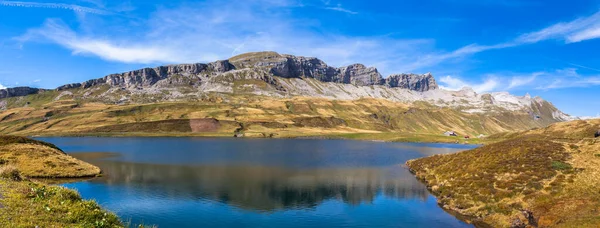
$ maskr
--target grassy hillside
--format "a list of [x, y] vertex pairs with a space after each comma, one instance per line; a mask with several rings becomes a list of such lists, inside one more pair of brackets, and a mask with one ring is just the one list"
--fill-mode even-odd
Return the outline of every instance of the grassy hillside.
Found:
[[100, 174], [99, 168], [71, 157], [64, 153], [54, 145], [26, 138], [11, 136], [0, 136], [0, 227], [123, 227], [117, 216], [102, 209], [95, 202], [82, 200], [77, 192], [58, 186], [49, 186], [26, 178], [30, 177], [60, 178], [65, 177], [85, 177]]
[[[247, 137], [298, 137], [307, 136], [357, 138], [368, 138], [392, 140], [418, 139], [440, 141], [454, 141], [458, 139], [438, 137], [444, 132], [452, 130], [461, 135], [477, 136], [546, 126], [555, 121], [549, 117], [535, 120], [526, 112], [499, 112], [491, 114], [473, 114], [462, 112], [457, 109], [436, 107], [423, 102], [409, 104], [393, 102], [381, 99], [337, 100], [298, 97], [294, 98], [274, 98], [269, 96], [213, 94], [202, 99], [188, 102], [165, 102], [149, 104], [112, 105], [63, 98], [43, 103], [26, 100], [38, 98], [24, 97], [18, 102], [14, 101], [8, 109], [0, 112], [0, 133], [18, 135], [128, 135], [161, 136], [232, 136], [236, 133], [242, 133]], [[194, 127], [198, 121], [210, 122], [216, 120], [212, 127]], [[22, 105], [28, 101], [30, 105]]]
[[561, 122], [547, 127], [514, 134], [505, 134], [501, 136], [506, 140], [472, 150], [450, 155], [441, 155], [409, 161], [407, 164], [417, 177], [426, 183], [445, 208], [458, 212], [477, 224], [487, 224], [497, 227], [523, 227], [528, 226], [551, 227], [600, 227], [600, 138], [594, 138], [594, 134], [600, 127], [600, 120]]

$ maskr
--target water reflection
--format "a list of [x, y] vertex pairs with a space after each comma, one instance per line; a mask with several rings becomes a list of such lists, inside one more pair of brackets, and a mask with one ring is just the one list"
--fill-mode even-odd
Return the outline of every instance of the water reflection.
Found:
[[381, 168], [292, 169], [281, 167], [253, 166], [246, 165], [206, 166], [185, 166], [158, 164], [149, 164], [112, 161], [96, 161], [92, 162], [100, 166], [105, 172], [105, 176], [91, 180], [92, 183], [130, 187], [182, 200], [189, 200], [206, 199], [231, 204], [237, 207], [251, 210], [268, 211], [290, 208], [311, 208], [328, 199], [337, 199], [349, 204], [356, 205], [363, 203], [372, 203], [377, 194], [383, 194], [388, 197], [395, 198], [416, 198], [424, 200], [428, 197], [427, 189], [399, 165]]
[[[161, 227], [388, 227], [469, 227], [438, 207], [436, 200], [402, 165], [408, 160], [435, 154], [455, 152], [474, 147], [461, 145], [388, 143], [335, 140], [304, 140], [284, 139], [280, 140], [180, 138], [41, 138], [55, 144], [70, 154], [99, 166], [104, 172], [104, 177], [63, 185], [78, 190], [84, 198], [93, 199], [122, 217], [135, 223], [155, 224]], [[110, 153], [95, 153], [103, 150]]]

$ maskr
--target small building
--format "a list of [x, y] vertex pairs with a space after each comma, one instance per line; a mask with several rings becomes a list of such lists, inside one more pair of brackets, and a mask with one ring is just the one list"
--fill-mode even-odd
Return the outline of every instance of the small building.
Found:
[[446, 136], [459, 136], [453, 131], [448, 131], [443, 134]]

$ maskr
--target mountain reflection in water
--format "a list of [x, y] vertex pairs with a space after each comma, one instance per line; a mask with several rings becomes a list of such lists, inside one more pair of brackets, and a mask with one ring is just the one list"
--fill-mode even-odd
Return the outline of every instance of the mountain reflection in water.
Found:
[[371, 203], [379, 190], [388, 197], [397, 198], [418, 198], [425, 200], [428, 194], [427, 189], [399, 165], [382, 169], [359, 168], [355, 169], [348, 168], [328, 169], [289, 169], [281, 167], [249, 166], [245, 165], [237, 166], [185, 166], [146, 164], [111, 161], [93, 162], [102, 168], [106, 175], [102, 177], [91, 180], [92, 183], [100, 183], [110, 185], [132, 186], [163, 195], [175, 198], [194, 200], [195, 199], [208, 199], [231, 204], [238, 207], [247, 209], [265, 211], [288, 208], [314, 207], [324, 200], [329, 199], [338, 199], [350, 204]]
[[385, 227], [470, 227], [441, 209], [422, 183], [418, 182], [403, 165], [407, 160], [436, 154], [451, 153], [475, 147], [466, 145], [391, 143], [339, 140], [195, 138], [39, 138], [55, 144], [71, 155], [99, 166], [104, 172], [102, 177], [62, 185], [78, 190], [84, 198], [97, 200], [102, 206], [118, 214], [123, 220], [166, 227]]

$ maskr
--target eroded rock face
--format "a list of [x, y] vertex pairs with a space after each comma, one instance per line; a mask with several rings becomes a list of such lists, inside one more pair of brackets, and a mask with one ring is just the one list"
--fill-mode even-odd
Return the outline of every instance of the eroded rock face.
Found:
[[231, 58], [231, 62], [241, 68], [265, 68], [275, 76], [286, 78], [313, 78], [325, 82], [334, 82], [348, 84], [352, 84], [358, 86], [387, 85], [390, 87], [397, 87], [419, 91], [425, 91], [439, 88], [431, 74], [420, 75], [414, 74], [408, 74], [392, 75], [385, 80], [375, 67], [367, 67], [362, 64], [353, 64], [348, 66], [337, 68], [329, 66], [321, 60], [316, 58], [287, 55], [280, 55], [274, 52], [258, 52], [256, 53], [248, 53]]
[[385, 84], [391, 87], [398, 87], [412, 90], [417, 91], [422, 91], [420, 92], [431, 90], [438, 89], [438, 86], [433, 76], [429, 73], [421, 75], [413, 74], [397, 74], [391, 75], [385, 80]]
[[0, 99], [8, 98], [13, 97], [25, 96], [38, 93], [44, 90], [28, 87], [13, 87], [15, 88], [0, 89]]
[[[209, 78], [223, 74], [233, 72], [234, 78], [240, 78], [238, 74], [243, 74], [244, 78], [248, 75], [260, 75], [264, 80], [263, 72], [267, 72], [269, 77], [274, 76], [285, 78], [312, 78], [324, 82], [331, 82], [349, 84], [360, 86], [385, 85], [394, 88], [403, 88], [422, 92], [439, 88], [431, 74], [418, 75], [414, 74], [403, 74], [391, 75], [385, 80], [375, 67], [367, 67], [362, 64], [353, 64], [348, 66], [337, 68], [329, 66], [318, 58], [287, 55], [283, 55], [273, 52], [257, 52], [255, 53], [248, 53], [233, 57], [228, 60], [223, 60], [205, 64], [199, 63], [170, 65], [153, 68], [146, 68], [118, 74], [112, 74], [102, 78], [90, 80], [82, 83], [74, 83], [58, 87], [57, 91], [75, 88], [88, 88], [99, 85], [106, 84], [112, 87], [133, 88], [145, 88], [153, 86], [178, 85], [187, 85], [199, 83], [202, 77]], [[249, 74], [248, 71], [255, 71], [257, 74]], [[272, 84], [274, 79], [268, 81]]]
[[362, 64], [353, 64], [348, 66], [339, 68], [338, 71], [339, 76], [341, 79], [340, 83], [351, 84], [358, 86], [362, 86], [379, 85], [383, 84], [384, 80], [381, 75], [376, 68], [372, 67], [367, 67]]

